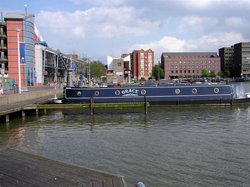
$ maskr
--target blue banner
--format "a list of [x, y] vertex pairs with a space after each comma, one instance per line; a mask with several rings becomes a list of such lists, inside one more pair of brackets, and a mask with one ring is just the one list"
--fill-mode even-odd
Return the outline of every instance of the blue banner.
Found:
[[75, 70], [75, 65], [76, 64], [72, 63], [72, 70], [73, 74]]
[[20, 43], [20, 61], [21, 63], [25, 63], [25, 43]]

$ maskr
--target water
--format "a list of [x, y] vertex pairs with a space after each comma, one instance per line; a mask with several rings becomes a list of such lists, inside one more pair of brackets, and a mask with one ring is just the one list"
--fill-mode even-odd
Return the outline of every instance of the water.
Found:
[[20, 117], [12, 120], [8, 128], [1, 124], [0, 131], [0, 146], [7, 146], [46, 157], [78, 165], [107, 171], [124, 175], [128, 186], [132, 186], [138, 181], [143, 181], [147, 187], [186, 186], [250, 186], [250, 107], [228, 107], [184, 106], [180, 107], [158, 107], [150, 108], [146, 119], [142, 111], [136, 110], [98, 111], [98, 115], [92, 118], [83, 111], [75, 110], [62, 110], [50, 111], [48, 115], [30, 116], [23, 122]]

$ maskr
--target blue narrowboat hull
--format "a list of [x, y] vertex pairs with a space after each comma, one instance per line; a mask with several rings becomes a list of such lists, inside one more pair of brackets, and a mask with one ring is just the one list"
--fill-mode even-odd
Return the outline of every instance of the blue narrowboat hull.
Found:
[[229, 85], [219, 85], [183, 85], [175, 86], [177, 85], [169, 86], [145, 87], [141, 86], [121, 87], [94, 88], [68, 87], [64, 88], [64, 94], [63, 103], [89, 103], [92, 97], [95, 103], [115, 103], [138, 102], [144, 102], [145, 100], [151, 104], [193, 104], [200, 103], [198, 104], [207, 103], [232, 103], [234, 95], [232, 87]]

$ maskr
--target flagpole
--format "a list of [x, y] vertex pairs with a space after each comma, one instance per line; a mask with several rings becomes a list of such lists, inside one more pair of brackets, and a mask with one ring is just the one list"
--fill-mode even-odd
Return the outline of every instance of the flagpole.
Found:
[[19, 83], [18, 86], [19, 94], [21, 94], [21, 75], [20, 68], [21, 70], [20, 63], [20, 49], [19, 34], [20, 30], [19, 29], [15, 30], [17, 31], [17, 43], [18, 57], [18, 79]]

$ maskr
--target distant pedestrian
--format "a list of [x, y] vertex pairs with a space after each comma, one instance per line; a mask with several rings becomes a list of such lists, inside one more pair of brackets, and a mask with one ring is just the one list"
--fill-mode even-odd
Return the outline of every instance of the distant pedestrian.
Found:
[[4, 94], [2, 87], [0, 89], [0, 96]]
[[16, 93], [16, 84], [14, 84], [13, 87], [14, 93]]

